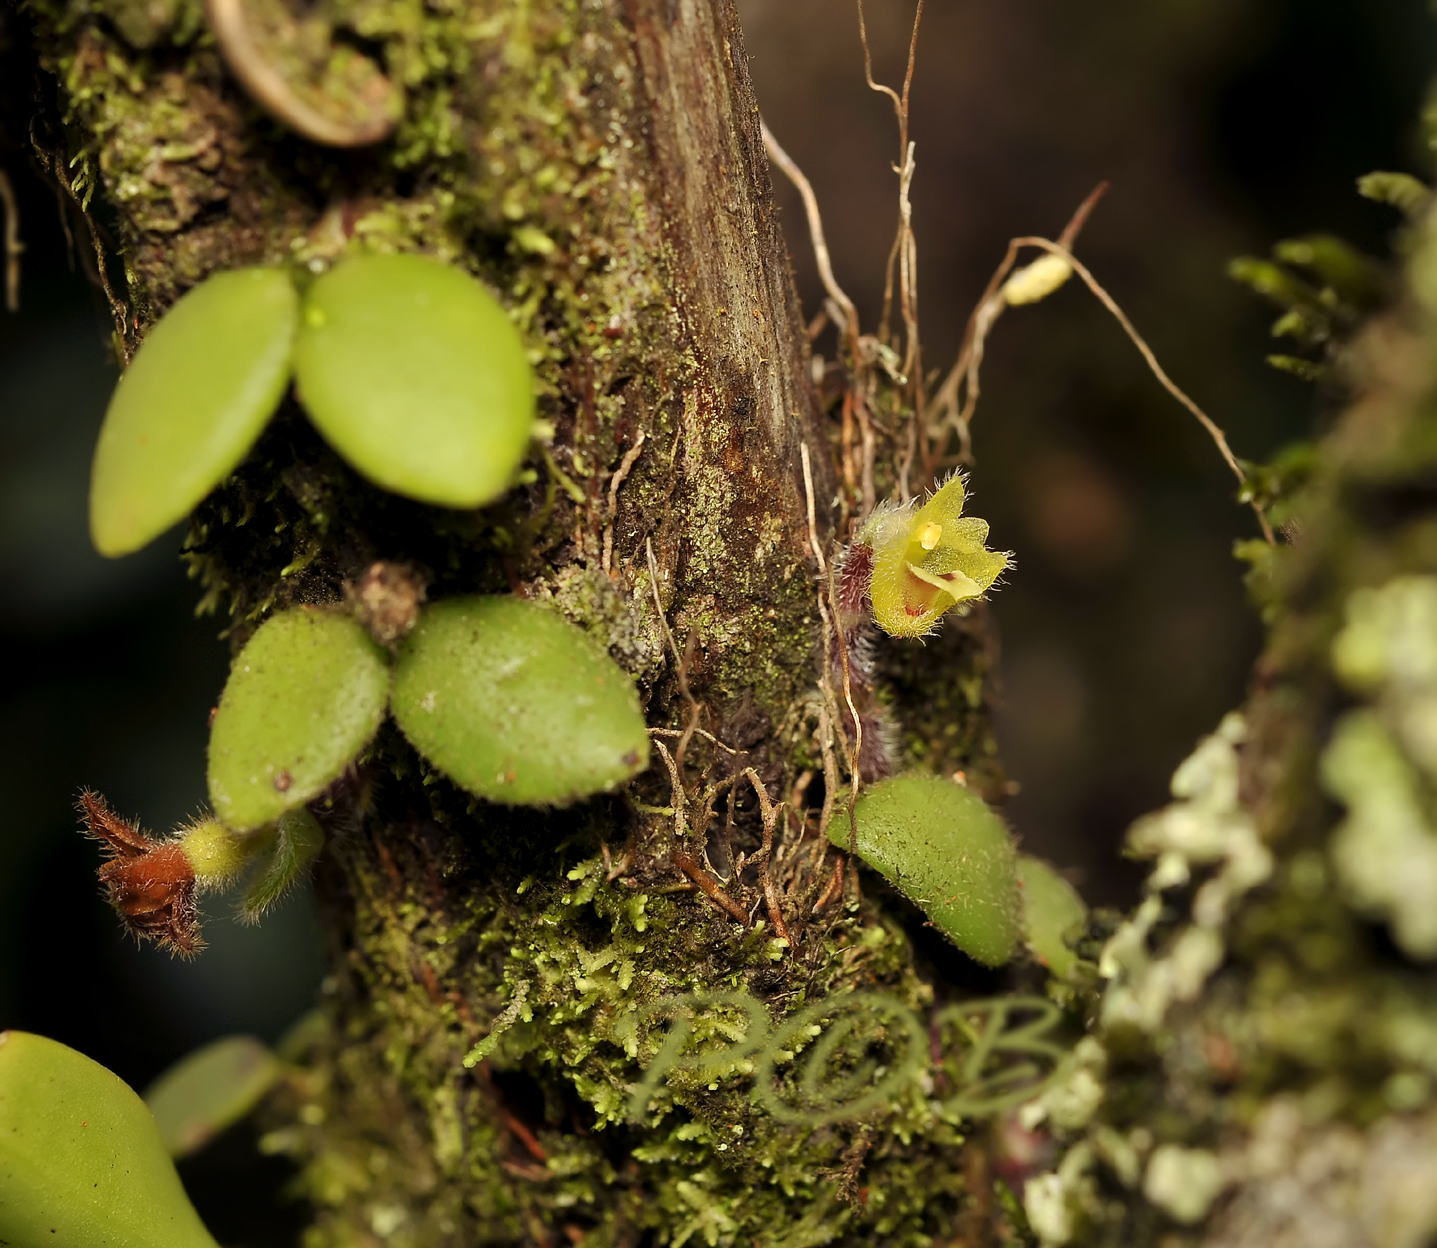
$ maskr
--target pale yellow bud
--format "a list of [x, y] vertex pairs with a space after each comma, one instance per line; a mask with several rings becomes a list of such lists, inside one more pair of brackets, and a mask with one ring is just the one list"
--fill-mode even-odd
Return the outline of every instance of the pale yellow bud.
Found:
[[1057, 255], [1047, 254], [1012, 274], [1001, 289], [1002, 296], [1009, 305], [1014, 306], [1035, 303], [1054, 293], [1072, 276], [1074, 270], [1067, 260]]

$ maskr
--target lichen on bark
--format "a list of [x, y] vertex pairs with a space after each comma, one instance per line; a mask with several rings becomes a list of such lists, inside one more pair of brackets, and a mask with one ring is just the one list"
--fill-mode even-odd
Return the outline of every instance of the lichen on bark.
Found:
[[[711, 782], [711, 827], [657, 766], [622, 794], [562, 811], [524, 812], [475, 802], [433, 773], [390, 725], [319, 808], [330, 842], [317, 871], [332, 969], [319, 1016], [293, 1044], [302, 1071], [271, 1109], [267, 1144], [300, 1165], [299, 1186], [316, 1210], [312, 1246], [555, 1242], [928, 1245], [994, 1216], [983, 1168], [965, 1164], [964, 1124], [943, 1116], [915, 1085], [876, 1121], [786, 1126], [756, 1111], [742, 1079], [710, 1087], [675, 1075], [638, 1123], [623, 1110], [654, 1039], [635, 1029], [635, 1010], [676, 992], [749, 991], [777, 1016], [847, 988], [882, 987], [914, 1008], [995, 983], [953, 953], [933, 961], [917, 956], [899, 900], [836, 874], [832, 848], [815, 832], [821, 778], [793, 805], [770, 866], [794, 940], [786, 948], [768, 918], [740, 925], [697, 893], [672, 859], [710, 851], [724, 872], [733, 904], [761, 917], [763, 897], [752, 860], [761, 842], [757, 804], [738, 776], [751, 765], [775, 797], [801, 796], [803, 771], [822, 771], [814, 736], [821, 648], [799, 444], [811, 448], [820, 538], [827, 540], [835, 491], [831, 428], [810, 387], [805, 342], [770, 191], [741, 37], [726, 0], [341, 0], [322, 14], [326, 36], [363, 41], [404, 94], [403, 116], [392, 139], [360, 152], [329, 152], [299, 139], [251, 103], [229, 78], [195, 0], [136, 8], [124, 0], [31, 0], [26, 9], [55, 92], [36, 131], [41, 157], [115, 243], [112, 266], [118, 347], [127, 356], [173, 300], [208, 274], [244, 264], [317, 272], [350, 248], [420, 251], [463, 267], [486, 281], [522, 332], [539, 380], [541, 416], [550, 428], [503, 503], [478, 512], [445, 512], [383, 494], [350, 471], [290, 404], [231, 478], [198, 508], [184, 557], [203, 590], [201, 609], [217, 614], [238, 647], [271, 612], [297, 603], [332, 603], [377, 559], [405, 565], [433, 598], [509, 591], [550, 605], [590, 631], [636, 680], [651, 724], [677, 731], [697, 708], [685, 778]], [[986, 718], [984, 676], [993, 661], [979, 613], [924, 661], [886, 658], [907, 759], [968, 772], [985, 792], [1002, 793]], [[488, 1036], [491, 1047], [472, 1068], [462, 1059]]]
[[1409, 234], [1403, 299], [1370, 322], [1339, 357], [1352, 399], [1316, 447], [1310, 479], [1288, 502], [1288, 543], [1259, 553], [1251, 582], [1271, 628], [1246, 708], [1225, 721], [1173, 778], [1174, 805], [1134, 826], [1129, 848], [1154, 862], [1144, 903], [1107, 945], [1100, 964], [1110, 980], [1094, 1034], [1079, 1047], [1082, 1060], [1042, 1107], [1065, 1147], [1055, 1171], [1028, 1184], [1028, 1212], [1043, 1244], [1357, 1245], [1386, 1248], [1429, 1242], [1437, 1227], [1431, 1175], [1437, 1170], [1437, 1012], [1430, 929], [1419, 917], [1437, 903], [1434, 761], [1423, 726], [1436, 705], [1428, 676], [1437, 628], [1434, 407], [1434, 221], [1428, 208]]

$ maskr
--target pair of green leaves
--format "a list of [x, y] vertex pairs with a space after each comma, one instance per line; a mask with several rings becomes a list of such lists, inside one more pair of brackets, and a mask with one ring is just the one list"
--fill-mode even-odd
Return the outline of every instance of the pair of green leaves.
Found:
[[[866, 790], [855, 808], [858, 855], [926, 913], [934, 925], [973, 959], [993, 967], [1008, 961], [1022, 935], [1041, 961], [1061, 977], [1076, 959], [1063, 937], [1087, 913], [1076, 893], [1050, 866], [1035, 858], [1018, 855], [1007, 828], [982, 799], [961, 784], [936, 776], [911, 772], [882, 781]], [[830, 823], [829, 840], [846, 849], [851, 831], [846, 820], [839, 818]]]
[[532, 434], [535, 401], [532, 374], [523, 344], [500, 305], [479, 282], [461, 271], [420, 255], [371, 255], [346, 258], [299, 293], [287, 271], [248, 268], [214, 275], [184, 296], [153, 329], [116, 387], [96, 447], [91, 488], [91, 533], [98, 551], [114, 557], [138, 550], [185, 516], [236, 467], [258, 438], [294, 378], [302, 405], [325, 438], [360, 473], [392, 492], [437, 505], [468, 509], [491, 502], [508, 488]]
[[452, 598], [427, 607], [392, 659], [349, 614], [309, 606], [283, 612], [266, 621], [237, 658], [215, 714], [209, 749], [209, 790], [216, 815], [238, 831], [263, 826], [318, 795], [339, 777], [370, 741], [388, 709], [416, 749], [455, 782], [478, 797], [516, 806], [562, 804], [612, 788], [648, 766], [648, 737], [632, 681], [594, 642], [560, 615], [510, 596]]

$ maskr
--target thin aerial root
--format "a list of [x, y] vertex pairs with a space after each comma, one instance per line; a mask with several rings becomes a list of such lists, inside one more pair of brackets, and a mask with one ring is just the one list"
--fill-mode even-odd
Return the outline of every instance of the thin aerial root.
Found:
[[[702, 728], [696, 728], [693, 734], [705, 739], [731, 755], [738, 756], [745, 752], [728, 745], [712, 733]], [[648, 728], [650, 734], [679, 738], [685, 734], [679, 729], [662, 728]]]
[[20, 236], [19, 204], [10, 181], [4, 170], [0, 168], [0, 205], [4, 208], [5, 224], [3, 240], [5, 308], [10, 312], [18, 312], [21, 270], [20, 257], [25, 248]]
[[853, 396], [853, 405], [860, 431], [861, 453], [860, 482], [861, 508], [858, 519], [860, 523], [872, 513], [876, 506], [876, 492], [874, 474], [876, 455], [876, 440], [866, 403], [861, 394], [855, 390], [850, 392]]
[[[1197, 419], [1215, 443], [1224, 460], [1241, 484], [1246, 484], [1246, 475], [1230, 448], [1223, 431], [1164, 371], [1154, 353], [1121, 308], [1084, 265], [1066, 248], [1045, 238], [1026, 237], [1014, 240], [1017, 244], [1037, 247], [1066, 261], [1119, 323], [1161, 385]], [[1267, 541], [1275, 545], [1275, 537], [1260, 505], [1255, 500], [1252, 505]]]
[[[688, 743], [696, 731], [701, 709], [690, 689], [687, 680], [687, 658], [679, 652], [662, 605], [658, 587], [659, 579], [657, 563], [652, 548], [651, 540], [646, 537], [645, 544], [648, 566], [651, 577], [651, 588], [658, 618], [676, 665], [676, 675], [680, 693], [689, 706], [689, 721], [681, 737], [677, 752], [680, 762]], [[691, 632], [690, 646], [694, 636]]]
[[603, 533], [601, 567], [606, 576], [611, 571], [614, 537], [614, 527], [617, 511], [617, 495], [620, 487], [626, 479], [641, 454], [647, 435], [640, 429], [633, 444], [622, 460], [610, 483], [608, 494], [607, 521]]
[[680, 774], [673, 757], [662, 742], [656, 739], [652, 743], [662, 757], [671, 779], [671, 803], [674, 813], [676, 837], [686, 836], [687, 826], [685, 809], [686, 797]]
[[[854, 736], [849, 757], [851, 792], [849, 808], [850, 837], [849, 851], [856, 854], [857, 825], [856, 820], [856, 809], [861, 783], [859, 760], [861, 756], [863, 736], [863, 725], [852, 696], [851, 672], [847, 643], [842, 627], [835, 629], [841, 660], [844, 698], [854, 726]], [[831, 569], [827, 578], [828, 601], [835, 621], [840, 619], [835, 597], [834, 580]]]
[[778, 936], [792, 947], [793, 941], [782, 915], [780, 900], [770, 872], [774, 833], [779, 813], [784, 803], [773, 803], [755, 768], [749, 767], [744, 769], [742, 774], [749, 779], [760, 804], [763, 826], [763, 838], [761, 850], [755, 859], [760, 865], [760, 879], [768, 916]]
[[845, 883], [845, 857], [841, 852], [836, 855], [835, 867], [832, 876], [813, 906], [812, 912], [816, 914], [827, 906], [834, 897], [842, 894]]
[[[970, 425], [980, 393], [980, 373], [987, 337], [997, 319], [1008, 306], [999, 291], [1016, 263], [1021, 240], [1010, 240], [1005, 254], [969, 317], [957, 360], [931, 401], [932, 412], [945, 414], [926, 428], [926, 437], [936, 440], [931, 452], [925, 448], [924, 463], [926, 476], [933, 477], [935, 466], [932, 456], [942, 449], [945, 429], [952, 427], [959, 438], [958, 461], [972, 464]], [[1097, 186], [1077, 208], [1059, 236], [1062, 246], [1071, 249], [1094, 209], [1110, 186], [1105, 180]]]
[[801, 442], [800, 447], [806, 496], [807, 515], [810, 546], [820, 574], [826, 576], [827, 566], [817, 533], [815, 500], [809, 449], [806, 442]]
[[842, 330], [849, 338], [856, 363], [858, 320], [855, 305], [838, 284], [833, 272], [816, 197], [808, 180], [797, 165], [777, 141], [765, 123], [760, 121], [761, 135], [770, 159], [783, 171], [798, 191], [803, 202], [816, 262], [823, 285], [828, 295], [841, 310], [844, 322]]
[[1058, 238], [1059, 245], [1070, 250], [1094, 209], [1110, 188], [1110, 183], [1105, 180], [1100, 182], [1078, 207]]
[[674, 864], [700, 888], [711, 901], [741, 925], [750, 926], [749, 914], [729, 896], [712, 876], [690, 857], [681, 850], [675, 850], [673, 857]]

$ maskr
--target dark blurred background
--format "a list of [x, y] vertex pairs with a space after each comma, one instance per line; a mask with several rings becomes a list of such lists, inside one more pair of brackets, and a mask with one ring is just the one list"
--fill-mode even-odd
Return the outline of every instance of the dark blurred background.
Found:
[[[1296, 234], [1327, 228], [1380, 255], [1395, 224], [1391, 213], [1354, 195], [1354, 178], [1377, 167], [1427, 173], [1415, 123], [1433, 60], [1434, 28], [1419, 0], [928, 0], [911, 108], [922, 319], [929, 367], [951, 364], [965, 319], [1011, 235], [1056, 232], [1097, 180], [1113, 182], [1078, 249], [1149, 339], [1172, 375], [1225, 426], [1239, 456], [1262, 458], [1309, 427], [1314, 398], [1304, 385], [1263, 365], [1273, 313], [1223, 276], [1226, 259]], [[117, 563], [90, 551], [84, 521], [88, 458], [113, 378], [108, 315], [62, 231], [53, 195], [31, 173], [14, 119], [27, 84], [0, 74], [10, 124], [0, 154], [19, 196], [26, 249], [21, 313], [0, 318], [0, 1026], [40, 1030], [89, 1053], [141, 1088], [168, 1062], [210, 1037], [242, 1029], [272, 1040], [311, 1002], [321, 974], [312, 908], [301, 896], [256, 930], [210, 915], [208, 952], [188, 963], [134, 947], [98, 898], [95, 848], [76, 835], [75, 796], [87, 784], [162, 833], [202, 803], [205, 724], [228, 665], [215, 620], [193, 618], [197, 593], [174, 559], [179, 536]], [[1115, 850], [1128, 821], [1163, 800], [1170, 770], [1241, 696], [1261, 634], [1245, 602], [1231, 543], [1254, 530], [1212, 445], [1156, 384], [1109, 316], [1074, 282], [1043, 304], [1004, 316], [990, 345], [975, 433], [975, 506], [1019, 564], [995, 602], [1004, 644], [1002, 736], [1010, 773], [1023, 785], [1009, 812], [1028, 847], [1076, 870], [1092, 900], [1126, 902], [1135, 882]], [[853, 0], [739, 0], [758, 97], [770, 126], [815, 183], [840, 279], [873, 328], [896, 214], [896, 132], [889, 103], [865, 88]], [[879, 79], [900, 81], [913, 9], [908, 0], [869, 0], [869, 32]], [[779, 188], [805, 308], [818, 308], [818, 286], [796, 196]]]

